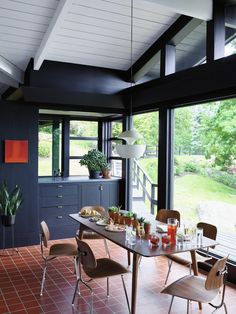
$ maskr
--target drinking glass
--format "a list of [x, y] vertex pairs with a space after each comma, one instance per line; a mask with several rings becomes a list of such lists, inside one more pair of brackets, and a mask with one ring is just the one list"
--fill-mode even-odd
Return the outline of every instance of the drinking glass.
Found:
[[203, 232], [203, 228], [198, 228], [197, 226], [196, 231], [196, 239], [197, 245], [201, 245], [202, 244]]
[[166, 234], [162, 236], [162, 245], [165, 247], [170, 245], [170, 235]]
[[168, 218], [167, 221], [167, 233], [170, 237], [170, 243], [172, 244], [176, 244], [176, 236], [178, 225], [179, 223], [177, 219], [173, 218]]
[[126, 240], [128, 243], [131, 235], [132, 230], [133, 232], [133, 227], [126, 225], [125, 229], [126, 233]]
[[140, 242], [142, 242], [142, 238], [145, 234], [144, 225], [140, 225], [142, 224], [138, 225], [137, 232], [138, 230], [138, 235], [140, 239]]
[[157, 233], [152, 233], [150, 237], [150, 242], [152, 246], [158, 246], [159, 241], [159, 237], [158, 237]]
[[128, 242], [129, 245], [135, 245], [136, 243], [136, 229], [132, 229], [130, 235]]
[[194, 230], [193, 226], [191, 225], [184, 225], [184, 237], [185, 241], [191, 241], [193, 239], [195, 231]]

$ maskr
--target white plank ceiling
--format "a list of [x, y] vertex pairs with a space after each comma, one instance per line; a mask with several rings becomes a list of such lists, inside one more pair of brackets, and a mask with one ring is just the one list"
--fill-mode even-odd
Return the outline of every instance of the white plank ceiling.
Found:
[[[130, 66], [131, 26], [131, 17], [130, 0], [0, 0], [0, 57], [8, 63], [12, 64], [12, 69], [5, 73], [0, 62], [0, 71], [4, 74], [0, 76], [0, 93], [9, 83], [9, 78], [19, 83], [19, 75], [23, 75], [30, 58], [35, 58], [34, 68], [39, 70], [43, 60], [49, 60], [95, 66], [123, 70], [127, 70]], [[181, 7], [177, 10], [171, 10], [169, 0], [168, 7], [163, 6], [163, 1], [139, 0], [134, 0], [133, 37], [133, 63], [137, 60], [175, 21], [181, 15]], [[181, 50], [185, 50], [184, 41]], [[3, 75], [8, 76], [5, 80]]]

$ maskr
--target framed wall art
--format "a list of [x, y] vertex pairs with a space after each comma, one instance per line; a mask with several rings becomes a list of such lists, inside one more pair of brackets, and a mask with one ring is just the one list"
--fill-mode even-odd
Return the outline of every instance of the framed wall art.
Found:
[[5, 147], [4, 156], [4, 162], [7, 163], [28, 163], [28, 140], [5, 140], [4, 143], [4, 149]]

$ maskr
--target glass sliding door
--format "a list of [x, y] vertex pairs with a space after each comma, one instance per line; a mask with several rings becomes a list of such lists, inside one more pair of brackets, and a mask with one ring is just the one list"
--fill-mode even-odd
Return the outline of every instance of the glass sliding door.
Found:
[[174, 209], [180, 210], [182, 223], [190, 223], [194, 224], [200, 221], [211, 223], [217, 226], [218, 230], [218, 238], [223, 245], [215, 247], [216, 249], [223, 254], [231, 253], [229, 258], [236, 261], [236, 99], [221, 101], [175, 109], [174, 150]]

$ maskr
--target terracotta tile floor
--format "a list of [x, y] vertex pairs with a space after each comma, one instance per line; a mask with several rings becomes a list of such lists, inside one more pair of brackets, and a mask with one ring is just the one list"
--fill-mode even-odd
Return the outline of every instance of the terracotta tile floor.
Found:
[[[32, 314], [37, 313], [82, 313], [80, 314], [89, 313], [89, 303], [90, 299], [88, 290], [81, 286], [81, 297], [77, 296], [74, 308], [72, 308], [71, 304], [76, 280], [73, 271], [73, 261], [69, 258], [59, 258], [52, 261], [48, 267], [44, 293], [42, 297], [39, 295], [43, 263], [40, 254], [40, 246], [27, 247], [19, 248], [19, 253], [6, 257], [0, 256], [0, 313], [28, 313]], [[143, 258], [139, 270], [137, 305], [137, 313], [154, 314], [162, 314], [167, 313], [170, 302], [170, 297], [159, 293], [162, 289], [167, 269], [167, 260], [163, 257], [156, 258]], [[102, 279], [91, 283], [95, 293], [93, 307], [94, 305], [94, 314], [106, 314], [111, 313], [128, 314], [127, 307], [120, 277], [114, 277], [110, 279], [110, 296], [108, 300], [106, 297], [106, 280]], [[228, 309], [228, 313], [236, 313], [236, 286], [227, 286], [226, 293], [226, 302]], [[124, 250], [109, 242], [111, 254], [114, 259], [127, 266], [127, 256]], [[187, 268], [174, 264], [172, 270], [169, 282], [189, 273]], [[95, 252], [97, 257], [104, 257], [105, 253], [102, 240], [93, 240], [89, 242]], [[186, 301], [176, 298], [173, 305], [173, 309], [171, 313], [178, 314], [186, 313]], [[199, 311], [196, 303], [192, 301], [190, 313], [212, 313], [212, 308], [208, 305], [203, 305], [203, 310]], [[131, 288], [131, 274], [127, 274], [125, 279], [129, 293]], [[216, 313], [224, 313], [223, 309]]]

